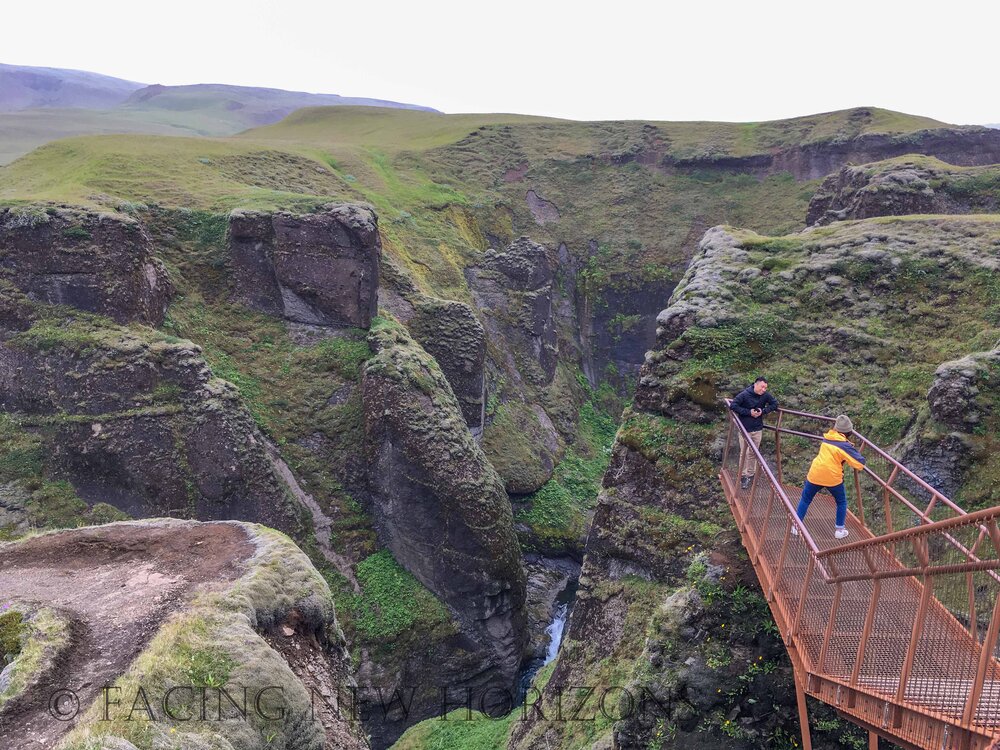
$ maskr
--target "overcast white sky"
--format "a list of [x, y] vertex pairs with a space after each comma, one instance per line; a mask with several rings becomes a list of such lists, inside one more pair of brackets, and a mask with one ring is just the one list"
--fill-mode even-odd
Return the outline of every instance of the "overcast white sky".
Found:
[[521, 0], [446, 0], [266, 1], [173, 0], [156, 4], [133, 0], [32, 0], [4, 3], [0, 31], [0, 62], [83, 69], [147, 83], [177, 84], [215, 82], [382, 98], [428, 105], [447, 112], [515, 112], [581, 119], [629, 119], [758, 121], [867, 105], [921, 114], [958, 124], [1000, 122], [1000, 98], [996, 95], [998, 3], [957, 0], [933, 4], [887, 0], [817, 2], [691, 0], [684, 2]]

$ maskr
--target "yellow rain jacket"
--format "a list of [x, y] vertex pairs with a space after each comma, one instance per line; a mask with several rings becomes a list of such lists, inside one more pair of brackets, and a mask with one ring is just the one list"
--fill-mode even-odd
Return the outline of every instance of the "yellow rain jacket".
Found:
[[862, 469], [866, 462], [864, 456], [847, 440], [846, 436], [835, 430], [831, 429], [824, 434], [818, 455], [814, 458], [807, 476], [808, 481], [819, 486], [832, 487], [841, 484], [843, 480], [843, 464], [845, 460], [852, 468]]

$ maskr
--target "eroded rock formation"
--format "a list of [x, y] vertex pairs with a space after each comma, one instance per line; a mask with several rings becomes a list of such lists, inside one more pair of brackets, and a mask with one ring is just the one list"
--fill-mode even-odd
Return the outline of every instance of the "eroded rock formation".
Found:
[[264, 450], [263, 439], [232, 384], [214, 377], [196, 345], [152, 332], [112, 326], [84, 316], [38, 317], [0, 332], [0, 408], [43, 437], [47, 447], [46, 470], [54, 476], [70, 480], [80, 497], [91, 503], [106, 502], [131, 515], [143, 518], [170, 515], [203, 519], [237, 519], [257, 521], [286, 530], [298, 529], [300, 520]]
[[485, 668], [468, 683], [470, 687], [511, 687], [523, 656], [526, 640], [525, 613], [525, 574], [514, 529], [511, 510], [501, 481], [468, 430], [459, 405], [439, 366], [402, 328], [394, 325], [372, 331], [371, 344], [378, 353], [364, 367], [363, 388], [367, 450], [371, 472], [371, 511], [381, 542], [393, 552], [394, 557], [448, 605], [478, 650], [487, 655]]
[[510, 393], [496, 406], [485, 431], [483, 444], [489, 458], [504, 480], [507, 491], [517, 495], [535, 491], [549, 479], [563, 452], [563, 440], [543, 406], [525, 397], [552, 383], [558, 360], [557, 332], [553, 309], [555, 265], [545, 248], [523, 236], [501, 251], [489, 249], [480, 265], [466, 270], [466, 274], [476, 305], [481, 310], [492, 357], [497, 369], [496, 379], [511, 384]]
[[458, 400], [467, 423], [474, 436], [481, 436], [484, 422], [486, 337], [484, 328], [470, 307], [461, 302], [424, 297], [416, 304], [414, 314], [409, 323], [410, 332], [425, 350], [435, 358]]
[[296, 215], [286, 213], [234, 212], [230, 215], [229, 240], [233, 274], [233, 297], [249, 307], [297, 323], [367, 328], [376, 314], [378, 297], [378, 268], [381, 249], [376, 216], [369, 207], [347, 204], [331, 204], [323, 213]]
[[[927, 409], [921, 412], [902, 442], [904, 463], [932, 485], [950, 497], [958, 497], [971, 465], [988, 461], [990, 452], [989, 436], [995, 433], [997, 419], [1000, 419], [996, 394], [1000, 393], [1000, 348], [968, 355], [942, 364], [935, 371], [933, 384], [927, 394]], [[967, 492], [972, 502], [977, 505], [990, 499], [990, 488], [977, 488], [978, 491]]]
[[25, 293], [31, 300], [54, 305], [64, 305], [107, 316], [120, 323], [136, 321], [156, 326], [161, 323], [172, 292], [171, 284], [162, 263], [154, 258], [149, 237], [140, 223], [126, 216], [59, 207], [30, 206], [0, 209], [0, 276]]
[[1000, 171], [992, 167], [961, 169], [932, 158], [911, 156], [862, 166], [846, 166], [825, 180], [810, 202], [807, 218], [807, 224], [828, 224], [833, 221], [881, 216], [915, 214], [962, 214], [995, 212], [1000, 204]]

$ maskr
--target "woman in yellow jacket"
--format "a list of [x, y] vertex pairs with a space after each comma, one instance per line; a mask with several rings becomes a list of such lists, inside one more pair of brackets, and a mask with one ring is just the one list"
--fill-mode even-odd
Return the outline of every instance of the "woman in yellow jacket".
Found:
[[[836, 527], [834, 535], [837, 539], [849, 536], [846, 527], [847, 502], [843, 476], [843, 465], [846, 461], [852, 468], [861, 469], [865, 464], [865, 457], [848, 441], [847, 436], [853, 432], [853, 424], [847, 415], [839, 415], [835, 421], [834, 428], [825, 433], [818, 454], [813, 460], [805, 482], [797, 509], [797, 516], [803, 520], [814, 497], [820, 489], [827, 488], [836, 500]], [[792, 531], [798, 533], [793, 525]]]

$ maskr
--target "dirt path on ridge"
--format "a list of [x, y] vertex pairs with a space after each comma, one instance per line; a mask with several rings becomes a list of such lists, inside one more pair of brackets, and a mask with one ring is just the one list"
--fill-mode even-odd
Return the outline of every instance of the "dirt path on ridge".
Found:
[[57, 658], [53, 667], [23, 694], [0, 709], [0, 746], [8, 750], [49, 750], [72, 728], [76, 721], [58, 721], [49, 714], [49, 698], [58, 689], [70, 689], [79, 697], [81, 717], [103, 687], [125, 671], [170, 614], [184, 607], [198, 589], [222, 588], [241, 574], [254, 549], [243, 528], [230, 522], [157, 524], [153, 522], [59, 532], [0, 547], [0, 602], [23, 602], [55, 608], [70, 620], [70, 643]]

